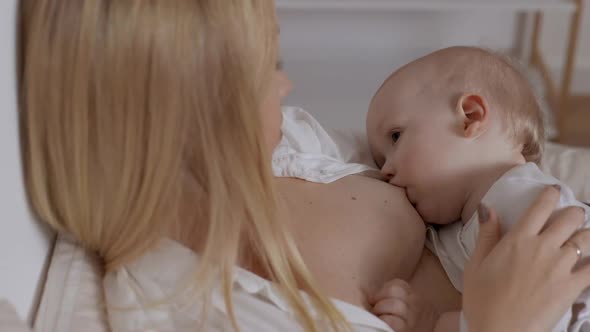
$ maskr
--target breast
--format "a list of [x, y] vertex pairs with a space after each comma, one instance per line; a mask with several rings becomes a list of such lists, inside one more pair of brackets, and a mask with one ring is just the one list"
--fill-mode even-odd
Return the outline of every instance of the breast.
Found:
[[390, 279], [396, 278], [409, 279], [415, 271], [423, 250], [425, 229], [423, 222], [406, 198], [403, 190], [371, 178], [359, 176], [349, 176], [330, 184], [316, 184], [295, 179], [282, 178], [277, 181], [288, 211], [287, 217], [292, 224], [292, 228], [300, 251], [307, 265], [322, 288], [332, 297], [357, 305], [366, 307], [366, 294]]

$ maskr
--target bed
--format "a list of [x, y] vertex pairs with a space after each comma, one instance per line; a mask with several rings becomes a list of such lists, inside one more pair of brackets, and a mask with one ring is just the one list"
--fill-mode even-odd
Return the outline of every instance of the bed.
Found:
[[[102, 273], [100, 262], [93, 254], [82, 249], [73, 239], [56, 235], [36, 220], [31, 214], [27, 204], [22, 180], [18, 133], [18, 116], [16, 99], [15, 54], [16, 0], [0, 1], [0, 44], [0, 101], [3, 110], [0, 114], [0, 153], [2, 160], [0, 171], [0, 210], [3, 214], [0, 230], [0, 331], [27, 331], [58, 332], [81, 331], [99, 332], [108, 331], [101, 287]], [[343, 118], [342, 114], [334, 111], [346, 106], [334, 103], [329, 91], [337, 91], [338, 87], [332, 87], [325, 95], [311, 94], [296, 94], [289, 102], [295, 104], [311, 104], [315, 106], [308, 110], [318, 117], [325, 126], [335, 128], [332, 133], [350, 159], [364, 160], [368, 158], [362, 127], [366, 98], [350, 105], [346, 111], [353, 116]], [[570, 185], [581, 200], [590, 202], [590, 150], [553, 144], [548, 144], [542, 168], [558, 177]], [[341, 82], [341, 87], [375, 86], [391, 63], [367, 63], [368, 68], [354, 83], [347, 80]], [[313, 71], [308, 67], [287, 67], [287, 71], [297, 71], [295, 83], [313, 81], [316, 76], [328, 73], [333, 67], [321, 68], [313, 58], [314, 52], [308, 52], [309, 58], [299, 62], [301, 66], [312, 63]], [[344, 63], [345, 67], [351, 67], [351, 71], [344, 74], [349, 78], [364, 64]], [[356, 108], [358, 112], [353, 114], [351, 108]], [[359, 91], [367, 91], [366, 87]]]

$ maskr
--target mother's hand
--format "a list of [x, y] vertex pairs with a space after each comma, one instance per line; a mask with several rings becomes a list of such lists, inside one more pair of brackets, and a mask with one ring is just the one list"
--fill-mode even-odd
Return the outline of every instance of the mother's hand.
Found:
[[463, 309], [470, 331], [476, 332], [499, 331], [547, 331], [551, 330], [584, 289], [590, 285], [590, 265], [574, 268], [579, 259], [575, 245], [563, 245], [568, 241], [573, 241], [584, 252], [590, 252], [590, 230], [576, 232], [583, 223], [583, 210], [575, 207], [564, 209], [551, 216], [559, 197], [559, 191], [548, 186], [513, 228], [501, 238], [498, 220], [494, 212], [488, 210], [484, 207], [480, 208], [480, 232], [475, 253], [466, 267], [463, 298]]

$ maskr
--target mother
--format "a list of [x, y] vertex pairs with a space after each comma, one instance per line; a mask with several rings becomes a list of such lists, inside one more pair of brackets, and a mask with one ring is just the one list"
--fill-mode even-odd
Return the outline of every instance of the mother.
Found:
[[[273, 179], [270, 170], [270, 154], [280, 137], [280, 99], [288, 92], [289, 82], [277, 66], [277, 38], [274, 5], [271, 0], [101, 0], [24, 0], [22, 6], [22, 93], [24, 150], [29, 197], [37, 215], [57, 230], [73, 234], [84, 245], [100, 254], [106, 266], [105, 290], [112, 330], [226, 330], [232, 327], [243, 331], [294, 330], [318, 331], [327, 329], [368, 331], [387, 330], [387, 326], [366, 311], [366, 293], [390, 278], [406, 279], [440, 310], [457, 309], [462, 301], [449, 284], [437, 260], [423, 248], [425, 227], [401, 190], [371, 178], [353, 175], [326, 186], [295, 179]], [[535, 284], [523, 277], [493, 279], [516, 271], [502, 255], [523, 237], [516, 229], [488, 256], [482, 254], [465, 280], [479, 280], [481, 289], [495, 285], [494, 298], [478, 299], [467, 286], [464, 309], [474, 332], [507, 328], [533, 331], [551, 326], [585, 285], [581, 274], [559, 274]], [[520, 267], [540, 272], [557, 258], [571, 254], [555, 248], [530, 258], [530, 248], [519, 247], [511, 256]], [[541, 206], [558, 195], [549, 189], [521, 224], [525, 225], [544, 223], [551, 208]], [[543, 303], [557, 282], [572, 285], [550, 306]], [[522, 301], [533, 283], [536, 288], [536, 301]], [[555, 222], [567, 223], [567, 214]], [[493, 232], [494, 218], [487, 227]]]

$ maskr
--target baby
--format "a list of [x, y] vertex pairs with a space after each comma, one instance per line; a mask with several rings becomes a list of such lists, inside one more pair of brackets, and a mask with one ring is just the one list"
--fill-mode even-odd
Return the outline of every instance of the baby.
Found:
[[[367, 118], [368, 139], [374, 159], [389, 183], [404, 188], [409, 199], [425, 222], [441, 226], [429, 228], [429, 247], [439, 258], [451, 282], [458, 291], [462, 291], [464, 266], [474, 251], [479, 226], [477, 209], [481, 202], [497, 211], [503, 232], [517, 221], [546, 185], [557, 185], [561, 187], [560, 208], [567, 206], [579, 206], [586, 214], [585, 228], [590, 226], [590, 208], [576, 200], [571, 190], [556, 179], [541, 172], [538, 166], [542, 154], [544, 135], [542, 116], [534, 94], [525, 78], [505, 59], [485, 50], [467, 47], [454, 47], [438, 51], [404, 66], [389, 77], [373, 98]], [[419, 330], [426, 325], [438, 331], [460, 331], [460, 313], [446, 313], [434, 318], [432, 322], [418, 318], [421, 314], [408, 284], [394, 279], [373, 296], [373, 312], [398, 330]], [[562, 319], [554, 331], [577, 331], [590, 331], [590, 294], [584, 294], [578, 300], [587, 305], [577, 316], [577, 321], [573, 321], [571, 309]], [[589, 243], [567, 243], [579, 255], [590, 248]]]

